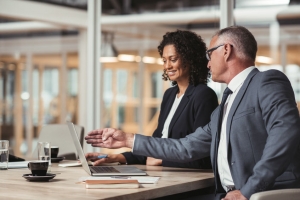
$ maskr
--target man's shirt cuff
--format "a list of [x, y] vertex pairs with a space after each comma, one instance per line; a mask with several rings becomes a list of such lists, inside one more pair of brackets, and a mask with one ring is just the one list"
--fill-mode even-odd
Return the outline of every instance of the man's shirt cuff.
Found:
[[133, 151], [135, 142], [135, 138], [136, 134], [134, 134], [134, 136], [132, 148], [132, 153]]

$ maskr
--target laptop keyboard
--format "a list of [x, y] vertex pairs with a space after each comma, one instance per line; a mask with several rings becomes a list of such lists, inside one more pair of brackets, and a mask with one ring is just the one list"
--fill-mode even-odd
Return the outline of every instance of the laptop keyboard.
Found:
[[121, 173], [113, 167], [106, 167], [100, 166], [102, 167], [98, 166], [91, 166], [90, 168], [93, 173]]

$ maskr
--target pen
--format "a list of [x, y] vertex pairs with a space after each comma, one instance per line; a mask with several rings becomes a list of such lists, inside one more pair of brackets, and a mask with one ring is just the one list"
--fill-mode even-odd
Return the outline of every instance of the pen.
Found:
[[97, 156], [98, 159], [107, 158], [108, 156], [106, 153], [105, 155], [101, 155]]

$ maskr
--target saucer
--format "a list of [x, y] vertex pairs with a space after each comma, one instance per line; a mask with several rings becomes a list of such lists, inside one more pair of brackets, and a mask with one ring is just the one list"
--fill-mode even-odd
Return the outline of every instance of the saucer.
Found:
[[57, 157], [55, 158], [51, 158], [51, 162], [53, 163], [57, 163], [65, 159], [65, 157]]
[[52, 179], [57, 175], [55, 174], [47, 173], [46, 176], [32, 176], [32, 174], [23, 174], [23, 177], [29, 181], [48, 181]]

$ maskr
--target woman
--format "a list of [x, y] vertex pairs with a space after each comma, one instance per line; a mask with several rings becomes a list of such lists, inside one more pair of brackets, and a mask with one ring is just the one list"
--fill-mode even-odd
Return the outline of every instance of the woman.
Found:
[[[206, 125], [210, 120], [210, 116], [212, 112], [218, 105], [217, 97], [214, 91], [206, 85], [210, 75], [207, 67], [206, 50], [206, 46], [201, 37], [192, 32], [178, 30], [174, 32], [169, 32], [164, 35], [163, 39], [158, 47], [158, 51], [164, 63], [163, 80], [172, 82], [173, 87], [167, 89], [164, 95], [161, 106], [157, 129], [153, 133], [153, 137], [173, 138], [175, 139], [182, 138], [189, 134], [194, 132], [198, 127]], [[194, 168], [199, 168], [206, 169], [211, 168], [211, 163], [209, 157], [191, 162], [185, 163], [179, 163], [167, 161], [136, 155], [130, 152], [126, 152], [121, 154], [110, 154], [107, 158], [97, 159], [93, 159], [100, 153], [89, 153], [85, 155], [88, 160], [95, 161], [94, 166], [103, 163], [117, 162], [131, 164], [136, 164], [159, 165], [171, 167]]]

